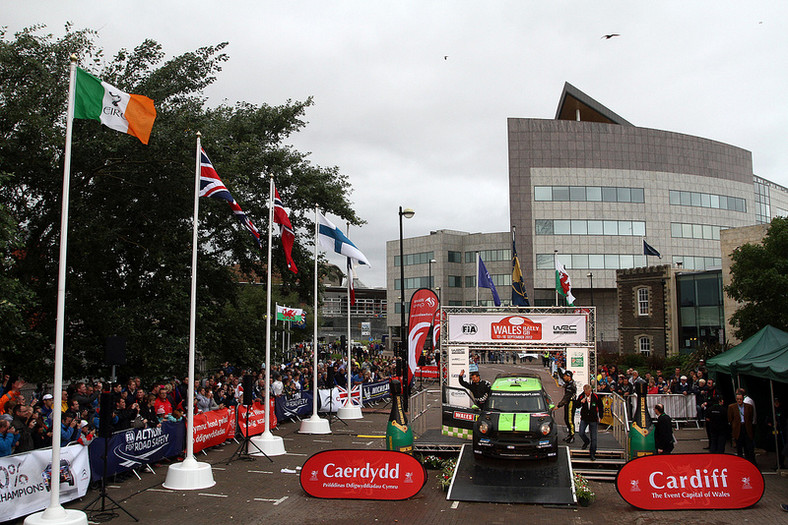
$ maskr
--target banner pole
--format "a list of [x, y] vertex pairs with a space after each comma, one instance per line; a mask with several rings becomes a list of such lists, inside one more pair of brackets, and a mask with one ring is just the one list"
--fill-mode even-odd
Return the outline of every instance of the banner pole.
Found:
[[475, 306], [479, 307], [479, 260], [480, 256], [478, 251], [475, 252], [476, 258], [476, 274], [475, 281], [476, 279], [475, 296]]
[[270, 360], [271, 344], [271, 305], [272, 293], [271, 289], [272, 281], [272, 232], [274, 197], [274, 187], [273, 174], [269, 178], [269, 202], [267, 264], [267, 289], [266, 342], [266, 350], [265, 359], [266, 363], [265, 384], [265, 402], [264, 435], [270, 434], [269, 424], [270, 424], [270, 375], [271, 364]]
[[315, 231], [314, 264], [314, 294], [313, 335], [313, 389], [314, 393], [313, 400], [313, 409], [312, 418], [314, 419], [318, 417], [318, 362], [318, 243], [319, 228], [318, 211], [318, 207], [316, 204], [315, 209]]

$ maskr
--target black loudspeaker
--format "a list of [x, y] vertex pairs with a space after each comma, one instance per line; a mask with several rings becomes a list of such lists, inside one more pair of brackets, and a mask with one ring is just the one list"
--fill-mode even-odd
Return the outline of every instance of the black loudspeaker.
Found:
[[112, 415], [115, 407], [113, 405], [113, 395], [109, 392], [101, 392], [99, 399], [99, 437], [106, 438], [110, 438], [112, 435]]
[[341, 350], [345, 351], [347, 348], [347, 339], [346, 335], [341, 335], [340, 338], [340, 344]]
[[326, 388], [333, 388], [335, 382], [333, 365], [328, 365], [327, 367], [326, 378]]
[[254, 386], [254, 378], [251, 374], [243, 375], [243, 398], [242, 402], [244, 406], [249, 406], [253, 404], [253, 400], [254, 396], [253, 394]]
[[116, 365], [126, 365], [126, 340], [124, 337], [116, 336], [107, 337], [105, 349], [105, 364], [109, 366]]

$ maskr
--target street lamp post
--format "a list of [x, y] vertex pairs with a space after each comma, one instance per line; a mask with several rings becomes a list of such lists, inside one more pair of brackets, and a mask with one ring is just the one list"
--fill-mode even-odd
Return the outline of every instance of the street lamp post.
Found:
[[590, 288], [591, 302], [591, 306], [594, 306], [593, 289], [593, 273], [588, 271], [587, 276], [590, 280]]
[[415, 213], [414, 209], [407, 208], [403, 209], [401, 205], [399, 208], [399, 229], [400, 259], [400, 318], [400, 356], [402, 364], [403, 374], [403, 380], [404, 408], [407, 410], [408, 397], [407, 364], [408, 357], [405, 342], [407, 339], [405, 332], [405, 293], [404, 270], [403, 221], [403, 216], [408, 219], [413, 217]]
[[434, 259], [429, 260], [429, 271], [428, 286], [431, 290], [433, 288], [432, 283], [432, 264], [438, 262]]

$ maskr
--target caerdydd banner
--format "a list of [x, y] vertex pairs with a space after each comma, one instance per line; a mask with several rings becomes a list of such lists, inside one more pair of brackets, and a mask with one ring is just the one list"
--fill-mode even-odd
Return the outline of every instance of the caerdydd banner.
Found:
[[[183, 452], [185, 441], [185, 421], [177, 422], [163, 422], [160, 427], [137, 429], [130, 429], [113, 434], [109, 440], [107, 451], [107, 476], [136, 468], [140, 466], [155, 462], [166, 457], [173, 457]], [[106, 438], [96, 438], [91, 443], [89, 447], [90, 464], [94, 481], [101, 479], [103, 472], [103, 455]]]
[[[0, 523], [45, 509], [49, 503], [50, 495], [51, 463], [52, 453], [51, 448], [46, 448], [0, 458]], [[90, 482], [90, 467], [87, 447], [77, 444], [61, 448], [61, 458], [59, 471], [60, 479], [60, 493], [59, 500], [61, 504], [85, 496]]]
[[474, 313], [470, 314], [447, 314], [448, 341], [454, 343], [507, 343], [530, 344], [548, 343], [557, 344], [586, 342], [586, 315], [512, 315], [492, 313]]
[[416, 291], [411, 297], [409, 309], [408, 336], [408, 382], [412, 381], [418, 362], [423, 350], [425, 341], [429, 335], [432, 324], [439, 307], [439, 303], [437, 295], [431, 289], [421, 288]]

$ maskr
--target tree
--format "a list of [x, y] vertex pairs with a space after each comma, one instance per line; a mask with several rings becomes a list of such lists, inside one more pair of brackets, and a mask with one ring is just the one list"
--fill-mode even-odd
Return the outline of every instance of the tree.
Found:
[[[39, 320], [34, 331], [19, 335], [7, 363], [27, 368], [28, 378], [47, 378], [52, 372], [30, 356], [50, 356], [54, 332], [65, 117], [69, 56], [76, 53], [80, 66], [126, 92], [143, 94], [154, 99], [158, 113], [149, 146], [88, 120], [75, 120], [73, 132], [66, 310], [65, 377], [107, 374], [101, 363], [106, 336], [121, 335], [127, 338], [128, 373], [144, 373], [156, 377], [184, 374], [187, 353], [196, 132], [202, 132], [202, 144], [225, 184], [261, 232], [267, 231], [269, 175], [273, 175], [298, 237], [292, 253], [300, 270], [297, 276], [288, 271], [278, 238], [274, 244], [274, 272], [280, 276], [282, 292], [311, 303], [312, 285], [311, 242], [314, 229], [313, 210], [316, 205], [358, 225], [360, 221], [348, 202], [349, 182], [337, 167], [318, 167], [284, 141], [305, 126], [303, 117], [312, 99], [275, 106], [244, 103], [207, 108], [203, 90], [214, 82], [226, 59], [225, 43], [206, 47], [166, 60], [160, 45], [150, 39], [107, 60], [96, 44], [96, 32], [68, 27], [62, 37], [42, 33], [44, 26], [34, 26], [9, 37], [0, 31], [0, 166], [13, 176], [0, 189], [0, 200], [20, 226], [19, 236], [26, 257], [18, 262], [17, 276], [40, 300], [25, 313]], [[225, 203], [201, 198], [198, 268], [198, 353], [230, 355], [249, 318], [227, 316], [228, 308], [240, 302], [233, 266], [245, 273], [264, 275], [265, 253], [233, 218]]]
[[736, 328], [735, 335], [743, 341], [768, 324], [788, 332], [788, 217], [778, 217], [773, 219], [761, 244], [745, 244], [735, 249], [732, 255], [731, 282], [725, 289], [729, 296], [742, 304], [732, 317], [732, 323]]

